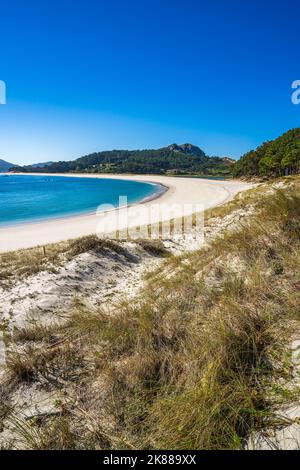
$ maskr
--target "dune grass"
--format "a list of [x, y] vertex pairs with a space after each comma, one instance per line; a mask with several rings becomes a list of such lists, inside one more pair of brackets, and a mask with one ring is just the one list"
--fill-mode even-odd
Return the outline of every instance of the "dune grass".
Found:
[[[238, 227], [225, 233], [199, 252], [169, 259], [147, 280], [147, 285], [136, 299], [121, 302], [112, 316], [99, 309], [93, 310], [77, 302], [66, 323], [46, 330], [40, 327], [35, 331], [16, 330], [14, 337], [15, 345], [22, 344], [22, 352], [12, 352], [7, 364], [10, 380], [13, 384], [51, 380], [52, 387], [64, 387], [66, 414], [34, 425], [35, 448], [202, 449], [242, 449], [252, 431], [281, 424], [275, 411], [284, 403], [295, 398], [298, 394], [286, 393], [285, 383], [291, 378], [290, 337], [298, 332], [300, 317], [300, 192], [297, 179], [293, 184], [261, 196], [261, 188], [239, 203], [255, 205], [256, 212]], [[28, 448], [34, 448], [28, 437], [24, 441]], [[28, 340], [30, 344], [29, 351], [23, 344]], [[233, 208], [241, 207], [236, 200]], [[221, 216], [219, 209], [214, 216]]]
[[[76, 256], [91, 251], [101, 253], [109, 251], [115, 253], [127, 256], [128, 252], [124, 246], [124, 241], [107, 239], [101, 239], [94, 235], [90, 235], [76, 239], [58, 243], [0, 254], [0, 287], [5, 288], [10, 286], [18, 280], [22, 280], [43, 271], [52, 273], [56, 273], [58, 269]], [[138, 240], [132, 240], [148, 253], [153, 256], [165, 257], [169, 256], [169, 253], [164, 247], [161, 241], [157, 240]]]
[[61, 266], [74, 257], [88, 251], [92, 250], [100, 251], [104, 249], [110, 249], [113, 251], [121, 251], [120, 245], [109, 240], [102, 240], [95, 236], [91, 235], [73, 240], [21, 250], [0, 254], [0, 286], [5, 287], [19, 279], [23, 279], [42, 271], [55, 272]]

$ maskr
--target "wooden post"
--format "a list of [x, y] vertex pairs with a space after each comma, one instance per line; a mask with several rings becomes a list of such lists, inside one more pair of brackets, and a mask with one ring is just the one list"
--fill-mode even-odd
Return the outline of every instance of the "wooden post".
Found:
[[140, 236], [141, 230], [141, 226], [137, 226], [135, 230], [135, 238], [139, 238], [137, 239], [141, 238]]
[[182, 238], [185, 239], [185, 216], [182, 216], [181, 220], [181, 224]]
[[163, 225], [162, 221], [159, 221], [159, 239], [162, 239], [163, 231]]
[[175, 222], [174, 218], [170, 220], [170, 239], [171, 237], [171, 240], [174, 235]]

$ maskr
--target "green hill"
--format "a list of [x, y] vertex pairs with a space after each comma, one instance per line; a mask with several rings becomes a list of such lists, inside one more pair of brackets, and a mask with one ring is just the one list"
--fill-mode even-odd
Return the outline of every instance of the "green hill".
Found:
[[207, 156], [200, 148], [189, 144], [183, 144], [181, 145], [173, 144], [167, 147], [155, 150], [118, 150], [98, 152], [87, 155], [72, 161], [63, 161], [51, 163], [42, 168], [33, 165], [20, 168], [23, 172], [43, 172], [60, 173], [71, 172], [104, 173], [170, 174], [177, 175], [193, 174], [206, 175], [229, 175], [234, 161], [228, 158], [212, 157]]
[[235, 164], [233, 170], [234, 176], [257, 177], [275, 177], [299, 173], [300, 167], [300, 128], [296, 128], [291, 130], [274, 140], [263, 144], [255, 150], [247, 153]]
[[12, 167], [15, 167], [15, 165], [4, 160], [0, 159], [0, 172], [5, 172], [9, 171]]

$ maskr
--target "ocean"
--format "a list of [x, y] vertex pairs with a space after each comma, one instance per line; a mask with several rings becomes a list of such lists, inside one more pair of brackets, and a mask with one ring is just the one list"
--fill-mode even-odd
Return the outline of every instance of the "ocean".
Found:
[[57, 218], [94, 212], [102, 204], [110, 204], [118, 208], [119, 196], [126, 196], [129, 205], [135, 203], [152, 196], [157, 192], [161, 190], [160, 186], [149, 183], [112, 179], [35, 175], [0, 175], [0, 225], [10, 225]]

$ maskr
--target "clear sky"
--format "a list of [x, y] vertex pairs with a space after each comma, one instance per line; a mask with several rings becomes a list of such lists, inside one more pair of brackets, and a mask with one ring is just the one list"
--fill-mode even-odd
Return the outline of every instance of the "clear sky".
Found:
[[113, 0], [11, 0], [0, 3], [0, 80], [5, 80], [7, 87], [7, 105], [0, 105], [0, 157], [18, 164], [51, 160], [72, 159], [94, 151], [118, 148], [149, 148], [165, 146], [171, 143], [193, 142], [211, 155], [227, 155], [237, 157], [266, 140], [272, 139], [290, 128], [300, 126], [300, 107], [291, 104], [291, 83], [300, 78], [299, 41], [300, 19], [300, 0]]

